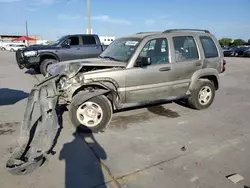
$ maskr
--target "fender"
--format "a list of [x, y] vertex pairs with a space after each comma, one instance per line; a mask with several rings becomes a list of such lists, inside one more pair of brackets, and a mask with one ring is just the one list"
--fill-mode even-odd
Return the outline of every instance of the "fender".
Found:
[[[102, 95], [107, 93], [111, 91], [103, 89], [102, 89], [97, 89], [93, 90], [88, 90], [77, 92], [82, 94], [84, 95], [76, 95], [74, 96], [76, 101], [75, 105], [78, 105], [74, 107], [76, 107], [82, 104], [86, 101], [96, 96]], [[82, 100], [83, 99], [85, 100]]]
[[192, 75], [191, 82], [189, 86], [189, 88], [187, 92], [188, 95], [195, 87], [197, 82], [201, 77], [208, 76], [216, 76], [218, 83], [218, 85], [220, 81], [219, 77], [219, 73], [216, 69], [212, 68], [205, 68], [207, 69], [202, 69], [197, 71]]
[[54, 53], [52, 52], [40, 52], [40, 54], [39, 55], [41, 59], [43, 56], [50, 56], [54, 57], [57, 61], [60, 61], [59, 57]]
[[[105, 94], [110, 93], [111, 95], [112, 96], [108, 97], [113, 103], [115, 109], [120, 108], [121, 104], [121, 96], [119, 92], [118, 91], [119, 86], [117, 82], [111, 78], [95, 78], [93, 79], [85, 80], [85, 84], [75, 89], [71, 97], [71, 98], [75, 96], [78, 92], [81, 92], [84, 88], [88, 87], [99, 86], [100, 88], [100, 90], [104, 90], [108, 92], [104, 93]], [[88, 92], [90, 91], [88, 90], [87, 90]], [[97, 90], [99, 90], [98, 88]], [[95, 96], [97, 96], [96, 94]]]

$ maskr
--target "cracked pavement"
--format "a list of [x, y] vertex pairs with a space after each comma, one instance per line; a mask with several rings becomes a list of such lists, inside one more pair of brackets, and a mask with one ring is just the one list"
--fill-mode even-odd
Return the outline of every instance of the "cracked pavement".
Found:
[[[63, 113], [63, 127], [54, 150], [55, 154], [50, 156], [49, 160], [41, 167], [33, 173], [25, 176], [12, 176], [5, 170], [5, 163], [14, 147], [16, 138], [18, 134], [26, 103], [27, 96], [33, 85], [42, 79], [42, 75], [37, 75], [32, 71], [20, 70], [15, 63], [14, 53], [6, 52], [0, 52], [0, 170], [0, 188], [16, 187], [23, 188], [64, 188], [114, 188], [118, 187], [127, 188], [142, 188], [165, 187], [178, 188], [182, 187], [221, 188], [228, 188], [250, 186], [250, 169], [248, 164], [250, 156], [249, 148], [250, 138], [249, 116], [250, 106], [250, 58], [227, 58], [227, 72], [221, 76], [221, 89], [217, 91], [214, 103], [209, 109], [201, 111], [191, 110], [179, 104], [171, 103], [153, 105], [149, 104], [143, 108], [129, 107], [130, 111], [125, 110], [114, 114], [110, 127], [103, 133], [90, 135], [74, 133], [74, 128], [70, 123], [67, 112]], [[243, 183], [235, 185], [226, 178], [226, 176], [237, 172], [245, 178]]]

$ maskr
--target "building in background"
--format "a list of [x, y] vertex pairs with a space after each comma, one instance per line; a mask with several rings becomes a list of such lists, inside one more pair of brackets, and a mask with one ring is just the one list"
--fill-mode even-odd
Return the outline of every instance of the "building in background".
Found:
[[[0, 42], [5, 43], [10, 43], [12, 42], [13, 44], [12, 40], [18, 38], [22, 36], [26, 36], [24, 35], [1, 35], [0, 33]], [[29, 41], [29, 45], [36, 44], [36, 40], [40, 40], [41, 37], [38, 35], [29, 35], [29, 37], [37, 39], [33, 41]], [[20, 41], [20, 43], [25, 43], [25, 41]], [[17, 43], [16, 41], [15, 43]]]
[[115, 36], [99, 36], [100, 40], [102, 45], [110, 45], [110, 43], [111, 43], [115, 40]]

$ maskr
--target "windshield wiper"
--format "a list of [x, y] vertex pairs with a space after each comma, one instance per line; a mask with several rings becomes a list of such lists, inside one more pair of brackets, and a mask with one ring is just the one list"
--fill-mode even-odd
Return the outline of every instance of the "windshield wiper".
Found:
[[101, 58], [109, 59], [115, 61], [122, 61], [120, 60], [119, 60], [113, 57], [109, 56], [98, 56]]

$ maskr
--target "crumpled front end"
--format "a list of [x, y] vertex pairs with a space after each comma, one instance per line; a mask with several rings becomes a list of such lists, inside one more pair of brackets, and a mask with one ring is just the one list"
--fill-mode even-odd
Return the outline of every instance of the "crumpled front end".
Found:
[[[29, 95], [27, 105], [25, 110], [24, 117], [21, 127], [20, 133], [17, 141], [17, 145], [15, 149], [6, 164], [7, 168], [11, 174], [21, 175], [29, 173], [33, 171], [37, 168], [43, 163], [47, 156], [52, 146], [57, 132], [59, 127], [58, 119], [56, 110], [59, 96], [56, 86], [56, 82], [59, 76], [53, 76], [46, 79], [34, 87], [31, 91]], [[33, 125], [34, 115], [34, 110], [36, 105], [38, 105], [40, 113], [39, 118]]]

